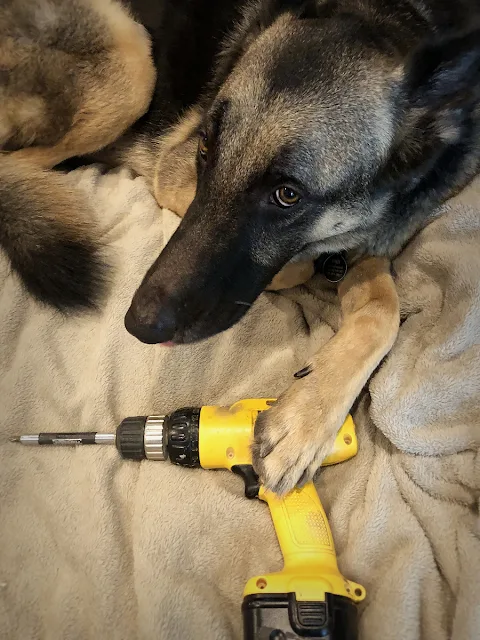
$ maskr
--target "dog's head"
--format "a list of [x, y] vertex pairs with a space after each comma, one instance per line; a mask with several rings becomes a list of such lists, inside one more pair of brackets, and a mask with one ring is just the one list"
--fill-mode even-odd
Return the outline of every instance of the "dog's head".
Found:
[[[398, 181], [408, 190], [417, 181], [420, 169], [439, 149], [430, 147], [448, 136], [455, 142], [461, 118], [448, 109], [448, 135], [439, 123], [440, 106], [450, 104], [452, 77], [447, 77], [442, 57], [445, 47], [432, 48], [421, 69], [404, 61], [397, 48], [393, 54], [378, 33], [353, 16], [334, 15], [316, 19], [285, 13], [268, 26], [257, 24], [235, 39], [220, 66], [221, 84], [205, 115], [199, 135], [197, 166], [197, 192], [186, 216], [137, 291], [125, 321], [128, 330], [145, 343], [199, 341], [226, 329], [239, 320], [280, 269], [295, 256], [315, 256], [321, 252], [359, 247], [370, 249], [385, 232], [385, 218]], [[450, 62], [465, 72], [465, 45], [460, 51], [450, 50]], [[421, 88], [430, 93], [433, 108], [426, 98], [420, 103]], [[412, 175], [404, 185], [409, 169]]]

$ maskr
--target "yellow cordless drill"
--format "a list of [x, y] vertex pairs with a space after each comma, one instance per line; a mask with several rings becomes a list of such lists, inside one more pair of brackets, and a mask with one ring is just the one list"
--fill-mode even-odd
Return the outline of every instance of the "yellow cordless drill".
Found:
[[[356, 603], [364, 599], [366, 594], [362, 586], [343, 577], [338, 568], [330, 527], [315, 488], [311, 482], [281, 498], [261, 486], [251, 464], [251, 446], [255, 422], [259, 412], [267, 410], [274, 401], [269, 399], [249, 399], [240, 401], [229, 407], [209, 406], [179, 409], [168, 415], [130, 417], [123, 420], [113, 435], [94, 432], [70, 433], [45, 433], [11, 438], [24, 444], [40, 445], [115, 444], [122, 457], [132, 459], [168, 460], [178, 465], [208, 469], [227, 469], [241, 476], [245, 483], [245, 495], [249, 498], [259, 498], [268, 504], [284, 560], [282, 571], [252, 578], [246, 583], [242, 608], [245, 640], [291, 640], [305, 638], [328, 640], [355, 640], [357, 636], [357, 618]], [[350, 415], [339, 432], [332, 452], [323, 464], [330, 465], [352, 458], [357, 453], [357, 441], [353, 422]]]

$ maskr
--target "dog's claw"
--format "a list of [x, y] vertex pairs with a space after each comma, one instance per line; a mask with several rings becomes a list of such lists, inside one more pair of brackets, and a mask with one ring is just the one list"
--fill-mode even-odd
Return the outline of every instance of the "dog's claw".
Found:
[[309, 466], [309, 468], [305, 470], [297, 483], [297, 487], [301, 488], [305, 486], [312, 478], [311, 473], [311, 469]]

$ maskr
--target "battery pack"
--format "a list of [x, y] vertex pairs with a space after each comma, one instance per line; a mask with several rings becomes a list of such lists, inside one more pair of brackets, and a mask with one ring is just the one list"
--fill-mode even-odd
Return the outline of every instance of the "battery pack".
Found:
[[327, 593], [325, 601], [300, 601], [296, 599], [295, 593], [277, 594], [266, 594], [251, 594], [244, 598], [242, 609], [244, 625], [244, 640], [295, 640], [307, 638], [322, 640], [357, 640], [357, 609], [355, 603], [347, 597]]

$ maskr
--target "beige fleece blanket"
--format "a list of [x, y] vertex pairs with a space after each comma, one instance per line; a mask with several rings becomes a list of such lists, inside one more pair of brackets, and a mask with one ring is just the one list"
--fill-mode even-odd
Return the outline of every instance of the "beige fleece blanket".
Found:
[[[41, 430], [112, 430], [124, 416], [166, 411], [185, 405], [230, 402], [246, 397], [276, 395], [290, 383], [292, 373], [305, 364], [311, 352], [330, 337], [340, 318], [334, 297], [322, 288], [321, 279], [285, 294], [264, 294], [239, 326], [202, 344], [172, 349], [141, 345], [123, 330], [123, 315], [143, 274], [175, 228], [176, 216], [158, 210], [144, 183], [124, 169], [103, 175], [97, 166], [72, 172], [68, 177], [92, 198], [116, 267], [109, 297], [100, 315], [67, 319], [39, 306], [26, 297], [0, 257], [0, 637], [10, 640], [240, 640], [242, 590], [249, 577], [280, 568], [281, 559], [266, 505], [244, 499], [242, 481], [226, 472], [190, 471], [157, 462], [122, 462], [113, 448], [43, 449], [22, 448], [7, 441], [8, 435]], [[480, 530], [478, 516], [480, 480], [480, 207], [480, 181], [447, 207], [446, 215], [430, 225], [396, 261], [404, 321], [395, 347], [373, 378], [355, 410], [361, 452], [354, 460], [324, 471], [317, 484], [329, 515], [343, 573], [366, 586], [368, 595], [361, 612], [361, 640], [473, 640], [480, 637]]]

